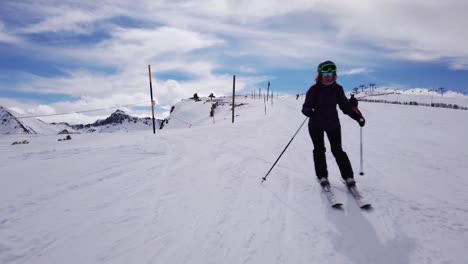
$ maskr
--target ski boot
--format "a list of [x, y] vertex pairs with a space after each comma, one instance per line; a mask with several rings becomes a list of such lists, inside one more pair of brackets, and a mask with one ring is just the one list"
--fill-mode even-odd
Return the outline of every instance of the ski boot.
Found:
[[323, 177], [319, 179], [318, 180], [320, 184], [323, 188], [328, 187], [330, 187], [330, 184], [327, 178], [328, 177]]
[[348, 188], [355, 187], [356, 185], [356, 180], [355, 182], [354, 178], [350, 177], [352, 178], [347, 178], [345, 181], [345, 183]]

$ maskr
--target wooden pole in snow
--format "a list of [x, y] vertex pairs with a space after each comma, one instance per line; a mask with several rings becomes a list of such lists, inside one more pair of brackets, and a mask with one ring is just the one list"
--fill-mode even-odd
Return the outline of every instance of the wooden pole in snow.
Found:
[[149, 78], [150, 86], [150, 93], [151, 97], [152, 113], [153, 130], [153, 134], [155, 134], [155, 120], [154, 111], [155, 101], [153, 99], [152, 83], [151, 72], [151, 67], [149, 64], [148, 67]]
[[268, 82], [267, 95], [266, 101], [270, 100], [268, 99], [269, 95], [270, 82]]
[[232, 104], [232, 123], [234, 123], [235, 111], [235, 81], [236, 77], [237, 76], [233, 75], [233, 89]]

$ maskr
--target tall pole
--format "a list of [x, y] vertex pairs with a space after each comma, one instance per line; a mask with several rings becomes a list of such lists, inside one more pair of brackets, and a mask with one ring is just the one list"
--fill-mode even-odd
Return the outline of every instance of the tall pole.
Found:
[[150, 85], [151, 102], [152, 108], [152, 114], [153, 130], [153, 134], [155, 134], [155, 122], [154, 111], [154, 107], [155, 103], [153, 99], [152, 83], [151, 72], [151, 67], [149, 64], [148, 66], [149, 79]]
[[235, 81], [236, 77], [237, 76], [233, 75], [233, 89], [232, 104], [232, 123], [234, 123], [234, 119], [235, 115], [234, 110], [235, 112]]
[[267, 100], [268, 102], [269, 90], [270, 86], [270, 82], [268, 82], [267, 95], [266, 101]]

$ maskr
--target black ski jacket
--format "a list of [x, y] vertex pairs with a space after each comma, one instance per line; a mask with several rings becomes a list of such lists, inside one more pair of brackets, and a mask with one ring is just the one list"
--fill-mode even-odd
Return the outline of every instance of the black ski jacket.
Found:
[[340, 123], [336, 106], [337, 104], [345, 115], [346, 114], [357, 121], [361, 117], [357, 112], [353, 110], [351, 105], [344, 92], [342, 86], [335, 82], [332, 84], [327, 86], [321, 83], [315, 84], [308, 89], [305, 100], [303, 105], [302, 112], [304, 115], [309, 117], [309, 127], [324, 129], [324, 131], [334, 130], [340, 127]]

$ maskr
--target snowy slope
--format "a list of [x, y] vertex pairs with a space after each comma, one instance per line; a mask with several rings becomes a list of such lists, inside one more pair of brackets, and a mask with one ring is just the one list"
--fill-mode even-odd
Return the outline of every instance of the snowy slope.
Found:
[[[339, 199], [345, 204], [341, 211], [329, 207], [314, 177], [312, 146], [306, 126], [300, 131], [264, 184], [259, 183], [305, 118], [300, 112], [303, 101], [290, 97], [269, 102], [266, 117], [263, 101], [239, 99], [244, 105], [236, 108], [236, 122], [232, 124], [228, 106], [220, 107], [215, 115], [215, 124], [209, 116], [209, 106], [203, 102], [184, 101], [177, 104], [167, 128], [154, 135], [151, 130], [125, 133], [72, 135], [71, 141], [57, 142], [57, 136], [0, 136], [0, 263], [256, 263], [451, 263], [466, 264], [468, 239], [468, 199], [467, 158], [468, 141], [462, 139], [468, 134], [467, 111], [360, 102], [360, 107], [368, 122], [364, 130], [364, 176], [356, 176], [360, 190], [373, 202], [374, 210], [369, 212], [359, 210], [340, 182], [338, 168], [329, 152], [327, 157], [331, 182]], [[355, 121], [342, 115], [343, 143], [357, 174], [359, 170], [359, 128]], [[11, 140], [28, 139], [31, 144], [11, 146]], [[174, 116], [190, 124], [176, 123]]]
[[37, 133], [35, 134], [50, 135], [57, 134], [65, 129], [66, 129], [71, 132], [74, 129], [70, 129], [68, 126], [61, 124], [52, 125], [45, 122], [39, 119], [33, 118], [25, 118], [20, 121], [26, 126], [32, 129]]
[[[164, 126], [164, 129], [180, 128], [188, 128], [192, 126], [203, 126], [216, 124], [217, 120], [224, 123], [228, 122], [232, 122], [232, 97], [225, 97], [215, 98], [212, 100], [206, 97], [202, 97], [199, 102], [191, 99], [185, 99], [175, 106], [174, 111], [169, 116], [167, 125]], [[264, 107], [263, 101], [253, 101], [255, 105], [251, 106], [251, 100], [245, 100], [245, 96], [238, 96], [234, 102], [236, 106], [235, 113], [238, 117], [241, 114], [237, 112], [238, 108], [245, 115], [241, 118], [248, 121], [252, 118], [258, 118], [259, 113], [265, 115], [264, 112], [256, 111], [248, 111], [252, 107]], [[210, 111], [213, 103], [218, 105], [214, 110], [214, 116], [210, 117]], [[268, 105], [272, 105], [270, 101]], [[249, 114], [252, 117], [249, 119]]]

